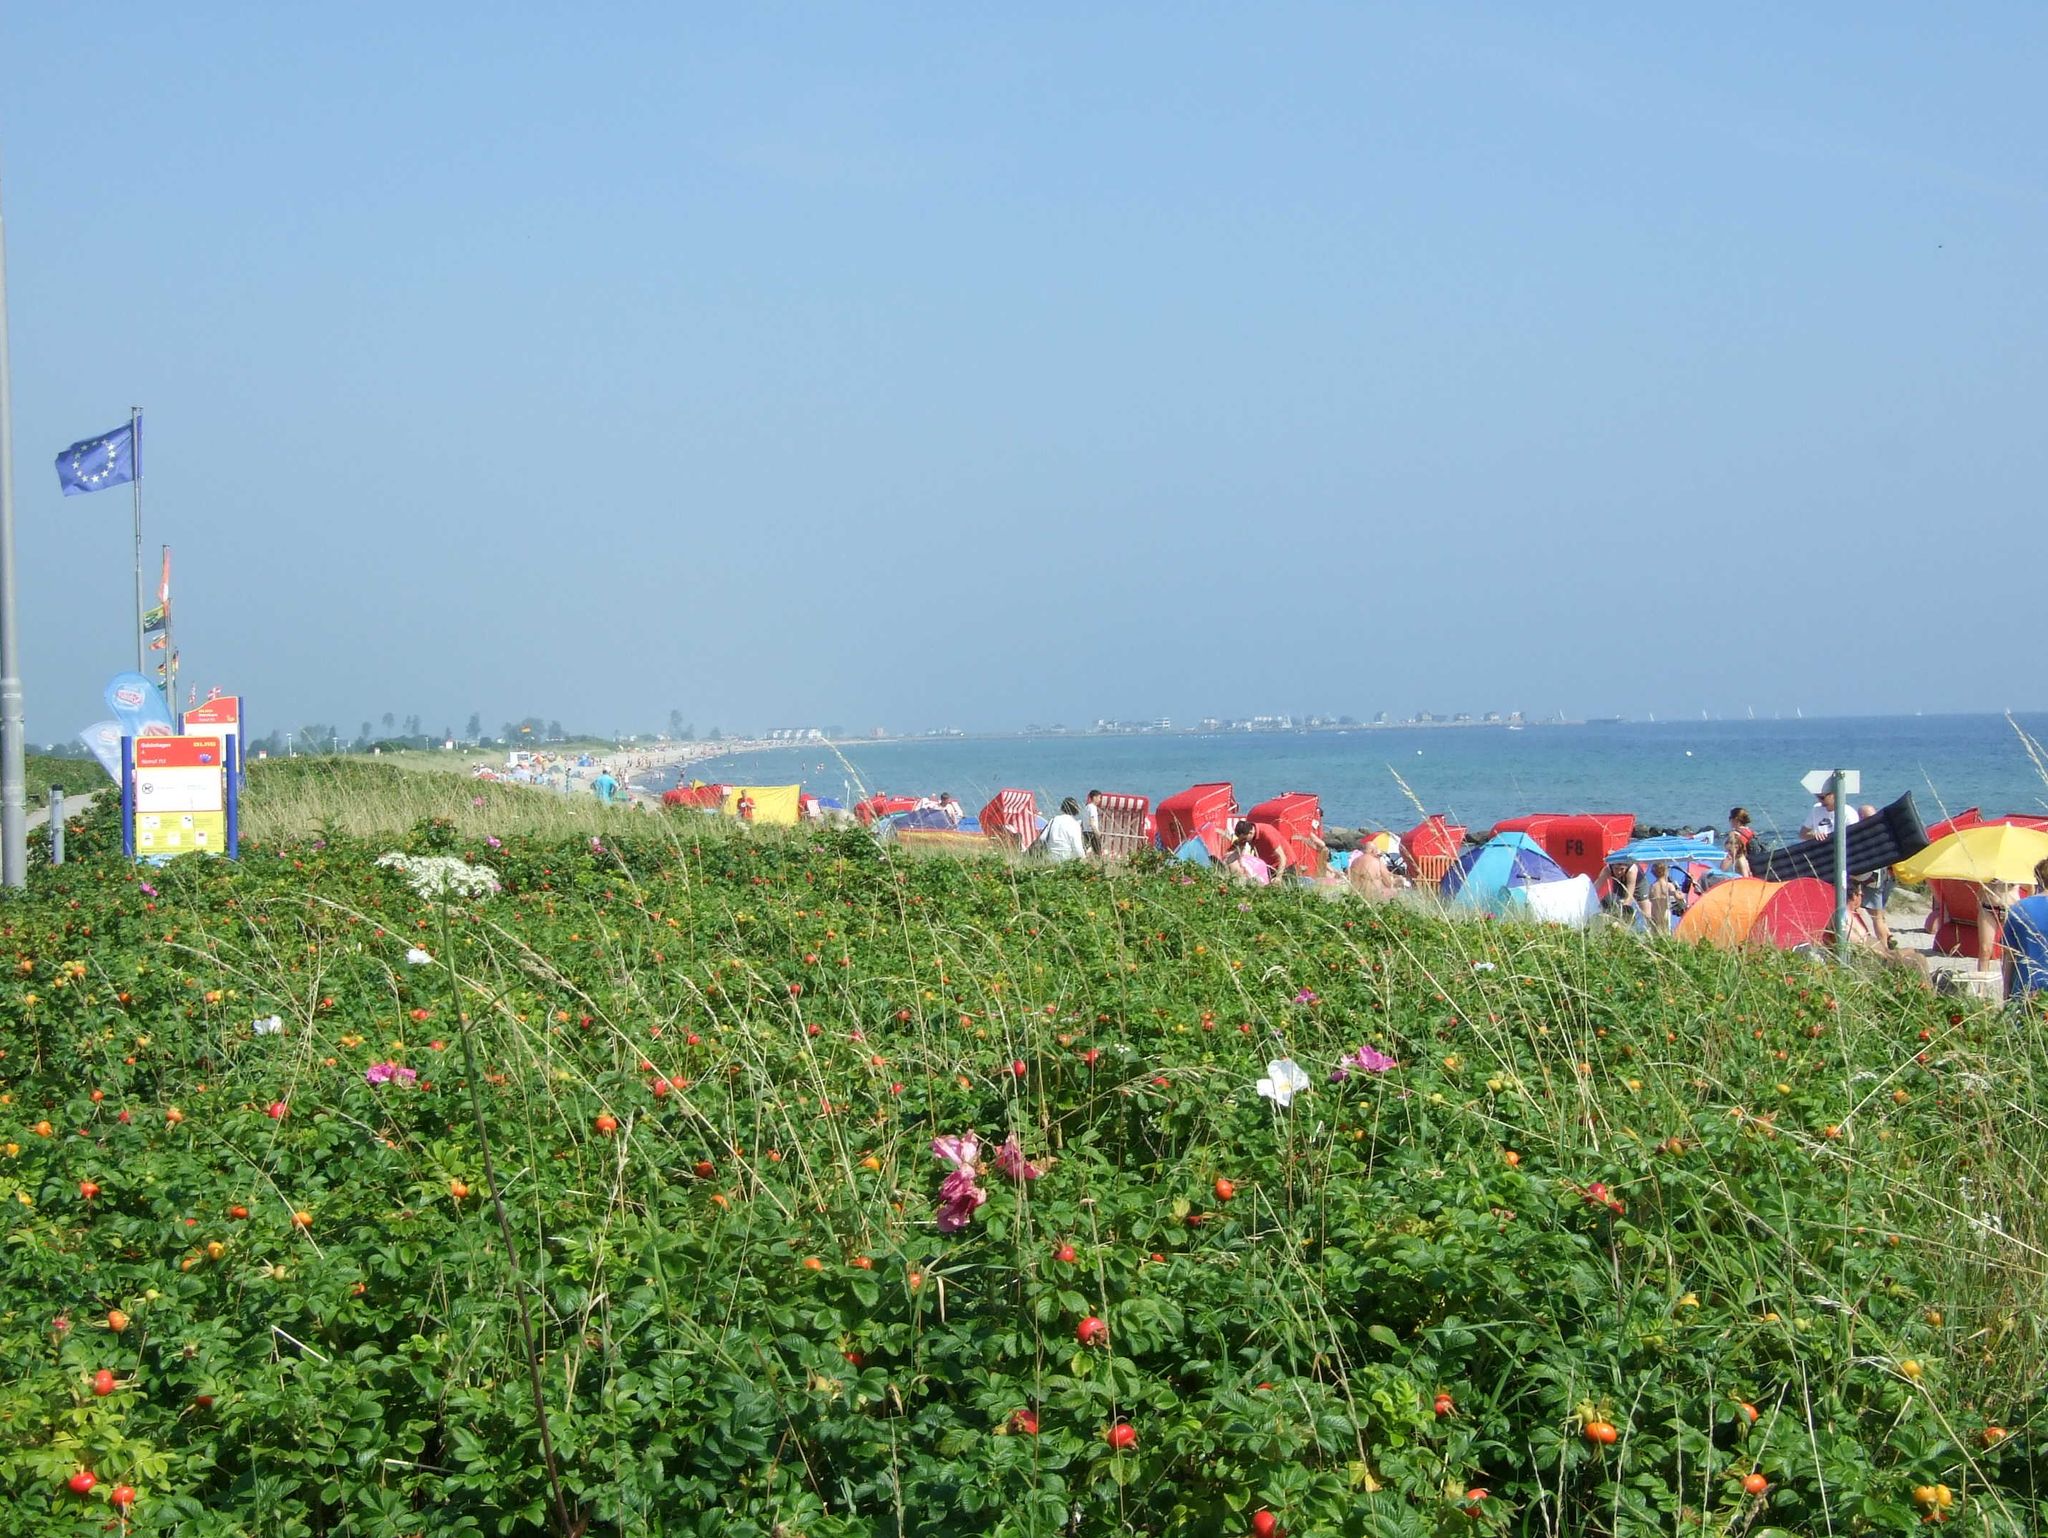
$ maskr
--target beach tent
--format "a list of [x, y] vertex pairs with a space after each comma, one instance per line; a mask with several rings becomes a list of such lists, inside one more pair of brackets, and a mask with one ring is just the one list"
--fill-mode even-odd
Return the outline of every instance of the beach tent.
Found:
[[1321, 846], [1322, 815], [1319, 798], [1312, 793], [1290, 792], [1258, 804], [1243, 815], [1255, 824], [1254, 850], [1269, 864], [1278, 864], [1275, 847], [1284, 845], [1291, 870], [1314, 876], [1323, 872], [1324, 852]]
[[1207, 866], [1215, 863], [1207, 847], [1199, 837], [1191, 837], [1173, 851], [1175, 858], [1198, 865]]
[[696, 810], [713, 811], [723, 807], [727, 787], [722, 784], [694, 785], [678, 786], [663, 793], [662, 800], [665, 806]]
[[1831, 884], [1807, 877], [1780, 883], [1749, 877], [1730, 879], [1711, 888], [1682, 916], [1676, 931], [1678, 938], [1727, 950], [1749, 945], [1765, 945], [1785, 950], [1821, 942], [1832, 925], [1835, 893]]
[[750, 796], [754, 803], [753, 822], [764, 825], [793, 826], [799, 821], [802, 786], [793, 784], [781, 786], [727, 786], [722, 808], [728, 815], [737, 816], [737, 803], [742, 796]]
[[1039, 837], [1040, 823], [1033, 793], [1028, 790], [1007, 788], [998, 791], [980, 810], [976, 820], [983, 833], [1005, 846], [1019, 850], [1028, 849]]
[[1160, 847], [1176, 850], [1191, 838], [1199, 839], [1212, 857], [1220, 859], [1228, 842], [1230, 826], [1238, 816], [1233, 786], [1227, 782], [1212, 782], [1195, 785], [1160, 802], [1155, 812], [1155, 835]]
[[919, 798], [908, 796], [893, 796], [877, 793], [856, 802], [853, 809], [854, 815], [864, 824], [871, 824], [878, 818], [915, 809]]
[[1811, 878], [1799, 878], [1780, 884], [1758, 915], [1748, 937], [1752, 943], [1763, 943], [1782, 950], [1821, 943], [1834, 921], [1835, 890], [1831, 883]]
[[1101, 792], [1096, 797], [1101, 854], [1106, 859], [1124, 857], [1146, 847], [1151, 843], [1150, 801], [1148, 797], [1129, 793]]
[[966, 852], [986, 850], [987, 844], [977, 819], [963, 818], [956, 827], [941, 810], [924, 808], [895, 814], [880, 820], [876, 825], [877, 832], [894, 838], [905, 847], [940, 848]]
[[1442, 895], [1460, 905], [1498, 911], [1506, 907], [1510, 890], [1533, 883], [1569, 880], [1562, 868], [1527, 834], [1511, 833], [1499, 836], [1459, 857], [1440, 881]]
[[1599, 911], [1599, 902], [1592, 877], [1578, 873], [1561, 880], [1529, 882], [1508, 892], [1510, 907], [1519, 909], [1537, 921], [1571, 927], [1585, 927]]
[[1711, 886], [1684, 913], [1675, 932], [1680, 939], [1729, 950], [1744, 943], [1762, 908], [1776, 892], [1777, 885], [1755, 877], [1738, 877]]
[[1439, 884], [1459, 857], [1466, 831], [1465, 826], [1450, 823], [1441, 814], [1433, 814], [1401, 836], [1402, 847], [1410, 870], [1420, 885]]
[[1539, 814], [1497, 822], [1491, 831], [1494, 836], [1514, 831], [1528, 834], [1568, 873], [1602, 880], [1608, 856], [1627, 842], [1633, 831], [1636, 817], [1631, 813], [1598, 814]]

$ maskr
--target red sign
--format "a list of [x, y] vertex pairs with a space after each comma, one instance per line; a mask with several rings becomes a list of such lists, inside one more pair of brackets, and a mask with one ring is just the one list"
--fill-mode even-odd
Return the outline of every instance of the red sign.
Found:
[[219, 696], [201, 705], [190, 708], [184, 714], [184, 720], [188, 725], [221, 726], [239, 726], [239, 696]]
[[137, 770], [152, 769], [221, 767], [223, 760], [223, 743], [220, 736], [151, 736], [134, 739], [134, 765]]

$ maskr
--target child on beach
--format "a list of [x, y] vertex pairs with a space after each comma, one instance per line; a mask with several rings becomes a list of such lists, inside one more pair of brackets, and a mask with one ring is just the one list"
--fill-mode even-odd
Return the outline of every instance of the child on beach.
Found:
[[1653, 882], [1647, 894], [1646, 904], [1649, 932], [1654, 935], [1665, 935], [1671, 932], [1671, 917], [1681, 898], [1681, 889], [1670, 877], [1668, 863], [1660, 861], [1652, 865]]

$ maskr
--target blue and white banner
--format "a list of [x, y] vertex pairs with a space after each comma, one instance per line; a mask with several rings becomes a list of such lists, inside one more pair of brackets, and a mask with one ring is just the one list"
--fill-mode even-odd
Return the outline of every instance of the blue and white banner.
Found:
[[78, 733], [79, 740], [88, 748], [115, 782], [120, 782], [122, 774], [120, 743], [124, 732], [118, 721], [106, 720], [95, 724]]
[[105, 702], [125, 735], [132, 737], [172, 733], [174, 729], [163, 695], [155, 685], [138, 673], [126, 672], [115, 675], [106, 687]]

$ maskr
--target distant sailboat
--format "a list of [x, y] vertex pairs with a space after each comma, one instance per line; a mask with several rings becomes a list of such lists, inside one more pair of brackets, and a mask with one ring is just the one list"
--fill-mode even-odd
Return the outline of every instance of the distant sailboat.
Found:
[[1748, 719], [1754, 721], [1756, 717], [1753, 705], [1747, 707]]

